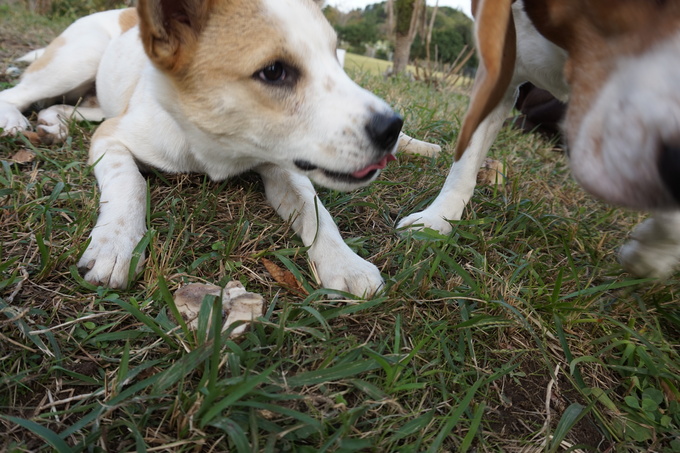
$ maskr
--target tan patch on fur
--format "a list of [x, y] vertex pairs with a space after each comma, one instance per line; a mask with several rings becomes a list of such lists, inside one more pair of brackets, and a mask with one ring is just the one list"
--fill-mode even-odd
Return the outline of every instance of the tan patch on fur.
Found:
[[121, 14], [119, 18], [119, 24], [123, 33], [139, 24], [139, 17], [135, 8], [130, 8], [125, 10]]
[[[109, 137], [114, 136], [117, 131], [120, 120], [120, 116], [115, 118], [107, 119], [97, 128], [93, 135], [92, 140], [93, 145], [97, 140]], [[93, 155], [94, 146], [91, 146], [88, 160], [88, 164], [93, 165], [101, 156], [101, 154]], [[126, 154], [115, 147], [106, 151], [107, 153], [116, 154]]]
[[59, 36], [50, 43], [41, 57], [30, 65], [26, 70], [26, 74], [27, 73], [35, 72], [43, 69], [50, 64], [55, 57], [58, 50], [65, 45], [65, 38]]
[[106, 137], [113, 136], [115, 132], [120, 121], [120, 117], [108, 119], [101, 124], [96, 130], [93, 136], [93, 141], [101, 138]]
[[[309, 63], [301, 59], [302, 52], [290, 45], [288, 31], [271, 15], [267, 13], [267, 7], [261, 1], [243, 0], [218, 0], [215, 5], [210, 18], [192, 54], [192, 62], [181, 76], [174, 79], [180, 92], [185, 112], [196, 124], [201, 124], [204, 131], [217, 135], [228, 135], [239, 131], [245, 124], [258, 122], [281, 128], [269, 131], [271, 135], [285, 134], [295, 127], [300, 117], [300, 111], [306, 104], [305, 95], [312, 76], [307, 73]], [[299, 70], [295, 83], [286, 87], [269, 87], [257, 80], [257, 71], [277, 60]], [[301, 2], [323, 25], [323, 14], [313, 3]], [[224, 112], [241, 110], [238, 122], [224, 123], [223, 118]], [[214, 95], [224, 91], [224, 83], [229, 84], [231, 95], [226, 105], [224, 99]], [[326, 35], [319, 35], [318, 39], [334, 39], [333, 30], [328, 26]], [[245, 113], [239, 106], [247, 103], [256, 107]], [[222, 112], [218, 117], [215, 112]]]

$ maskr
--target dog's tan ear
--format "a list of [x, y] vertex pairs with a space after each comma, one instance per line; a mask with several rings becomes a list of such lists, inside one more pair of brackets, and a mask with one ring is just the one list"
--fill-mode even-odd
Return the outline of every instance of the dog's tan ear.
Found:
[[198, 38], [208, 19], [214, 0], [139, 0], [137, 8], [140, 18], [140, 34], [146, 53], [156, 66], [173, 74], [185, 67], [192, 54]]
[[455, 152], [455, 160], [458, 161], [468, 146], [472, 136], [479, 125], [498, 104], [507, 90], [513, 74], [516, 54], [516, 34], [511, 9], [512, 0], [479, 0], [475, 8], [475, 33], [479, 60], [479, 64], [469, 107], [461, 128]]

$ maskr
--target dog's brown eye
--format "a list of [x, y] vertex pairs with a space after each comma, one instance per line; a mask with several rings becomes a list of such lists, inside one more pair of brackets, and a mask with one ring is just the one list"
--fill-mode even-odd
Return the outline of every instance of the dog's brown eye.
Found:
[[287, 75], [286, 71], [283, 64], [279, 62], [276, 62], [264, 68], [259, 72], [259, 76], [263, 81], [270, 82], [282, 82], [286, 79]]

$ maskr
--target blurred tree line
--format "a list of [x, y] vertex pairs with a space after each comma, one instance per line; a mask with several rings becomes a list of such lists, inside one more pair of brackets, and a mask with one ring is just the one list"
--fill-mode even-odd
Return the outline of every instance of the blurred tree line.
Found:
[[[394, 50], [394, 27], [389, 16], [388, 1], [366, 6], [363, 10], [357, 9], [345, 13], [332, 6], [326, 6], [323, 11], [326, 17], [335, 29], [344, 47], [351, 52], [391, 61]], [[438, 7], [435, 15], [430, 44], [430, 57], [442, 63], [453, 63], [458, 55], [467, 47], [473, 47], [472, 20], [461, 11], [448, 7]], [[425, 27], [421, 27], [412, 44], [410, 59], [425, 59], [427, 53], [426, 44]], [[427, 14], [422, 15], [422, 22], [430, 21], [435, 8], [426, 5]], [[471, 60], [468, 65], [473, 68], [476, 63]]]

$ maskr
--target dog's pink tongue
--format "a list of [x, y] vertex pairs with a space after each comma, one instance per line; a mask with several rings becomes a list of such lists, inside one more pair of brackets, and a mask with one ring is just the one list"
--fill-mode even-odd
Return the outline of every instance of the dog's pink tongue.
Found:
[[367, 176], [371, 171], [376, 170], [380, 170], [386, 167], [390, 161], [396, 161], [396, 157], [392, 154], [387, 154], [383, 159], [376, 163], [370, 165], [365, 168], [352, 173], [353, 178], [361, 179]]

